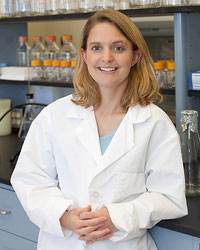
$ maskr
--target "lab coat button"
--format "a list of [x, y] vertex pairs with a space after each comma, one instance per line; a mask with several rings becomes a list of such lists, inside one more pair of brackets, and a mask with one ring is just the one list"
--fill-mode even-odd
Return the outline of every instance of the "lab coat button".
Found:
[[93, 195], [93, 197], [97, 198], [99, 195], [99, 193], [98, 192], [94, 192]]

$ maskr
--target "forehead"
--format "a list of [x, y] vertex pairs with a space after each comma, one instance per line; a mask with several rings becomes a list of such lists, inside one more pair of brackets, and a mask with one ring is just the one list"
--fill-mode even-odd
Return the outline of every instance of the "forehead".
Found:
[[102, 23], [98, 23], [94, 25], [90, 31], [88, 38], [88, 43], [93, 42], [102, 42], [120, 40], [124, 41], [128, 41], [128, 40], [122, 33], [114, 24], [108, 22], [104, 22]]

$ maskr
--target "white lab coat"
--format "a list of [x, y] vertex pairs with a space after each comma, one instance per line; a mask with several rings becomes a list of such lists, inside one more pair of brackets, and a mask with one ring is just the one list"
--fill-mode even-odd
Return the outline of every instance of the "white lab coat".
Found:
[[[187, 214], [186, 202], [184, 192], [184, 175], [178, 134], [173, 125], [165, 113], [155, 105], [151, 104], [145, 107], [138, 105], [129, 109], [127, 113], [116, 132], [103, 157], [101, 153], [95, 116], [91, 107], [86, 109], [71, 102], [71, 95], [60, 99], [46, 107], [33, 122], [22, 149], [18, 162], [11, 179], [12, 184], [24, 208], [32, 222], [36, 224], [40, 229], [38, 244], [38, 250], [123, 250], [156, 250], [155, 244], [146, 230], [163, 219], [170, 219], [180, 217]], [[108, 208], [111, 219], [114, 224], [119, 230], [110, 239], [85, 246], [84, 242], [79, 240], [77, 235], [68, 230], [61, 227], [59, 220], [65, 210], [77, 207], [85, 207], [90, 203], [94, 211], [104, 206]]]

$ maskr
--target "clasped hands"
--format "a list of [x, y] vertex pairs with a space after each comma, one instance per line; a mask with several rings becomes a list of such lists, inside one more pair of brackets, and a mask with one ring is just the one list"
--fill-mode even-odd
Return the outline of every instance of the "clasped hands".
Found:
[[109, 213], [106, 207], [100, 209], [100, 210], [93, 212], [91, 210], [91, 206], [89, 205], [85, 208], [76, 208], [68, 211], [64, 213], [62, 217], [60, 218], [60, 222], [62, 226], [70, 230], [79, 235], [79, 240], [82, 240], [86, 242], [86, 244], [90, 244], [96, 241], [102, 241], [107, 239], [111, 237], [113, 233], [117, 231], [117, 229], [113, 224], [110, 218]]

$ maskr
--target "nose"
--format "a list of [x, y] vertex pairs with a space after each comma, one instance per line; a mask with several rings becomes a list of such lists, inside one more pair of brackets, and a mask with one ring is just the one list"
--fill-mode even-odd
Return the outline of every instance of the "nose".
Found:
[[109, 62], [113, 61], [113, 56], [112, 51], [108, 48], [109, 49], [104, 49], [103, 52], [102, 57], [102, 61], [106, 63]]

